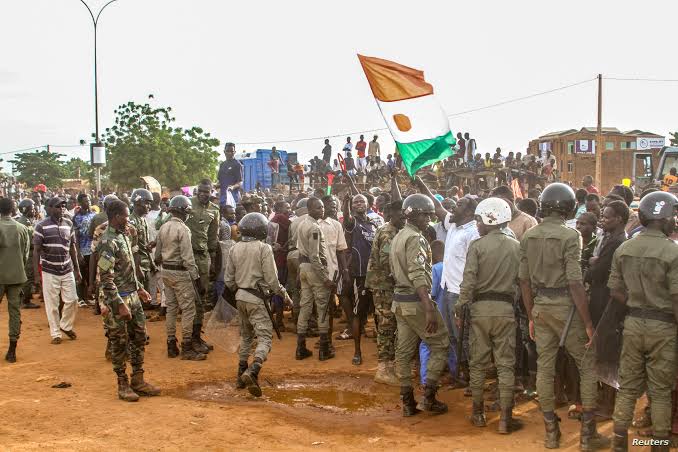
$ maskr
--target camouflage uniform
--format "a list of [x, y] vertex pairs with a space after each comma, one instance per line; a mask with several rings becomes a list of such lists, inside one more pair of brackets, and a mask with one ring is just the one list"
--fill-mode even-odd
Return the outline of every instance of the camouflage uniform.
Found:
[[368, 263], [365, 284], [366, 288], [372, 289], [373, 299], [378, 322], [377, 327], [377, 336], [378, 358], [379, 362], [390, 362], [395, 360], [395, 347], [397, 327], [395, 315], [392, 311], [394, 281], [391, 272], [389, 258], [391, 251], [391, 243], [398, 230], [393, 224], [387, 223], [376, 231]]
[[[32, 298], [34, 278], [33, 259], [33, 248], [30, 244], [29, 249], [28, 261], [25, 266], [25, 271], [27, 280], [22, 289], [22, 301], [26, 303], [30, 302]], [[28, 218], [22, 215], [15, 221], [27, 227], [29, 234], [30, 242], [28, 243], [32, 244], [34, 222]]]
[[151, 290], [149, 285], [151, 275], [155, 270], [155, 265], [151, 256], [148, 226], [146, 218], [140, 216], [133, 212], [129, 217], [129, 226], [135, 229], [136, 243], [132, 249], [133, 253], [138, 254], [139, 258], [139, 268], [143, 278], [140, 282], [147, 291]]
[[[143, 372], [144, 354], [146, 337], [145, 318], [141, 302], [136, 291], [141, 288], [136, 276], [132, 247], [126, 235], [109, 227], [101, 237], [101, 241], [98, 248], [98, 266], [104, 298], [104, 303], [110, 310], [104, 317], [104, 323], [110, 339], [113, 368], [118, 376], [124, 376], [128, 354], [132, 367], [133, 373]], [[118, 308], [121, 303], [125, 303], [133, 318], [128, 321], [118, 318]]]
[[219, 245], [218, 239], [220, 216], [218, 207], [209, 201], [206, 207], [201, 204], [197, 197], [191, 197], [192, 211], [187, 219], [186, 224], [189, 228], [191, 232], [191, 241], [193, 249], [195, 262], [198, 268], [199, 273], [204, 292], [202, 297], [196, 300], [196, 313], [194, 321], [194, 325], [202, 325], [208, 294], [210, 266], [210, 262], [216, 262], [216, 252]]

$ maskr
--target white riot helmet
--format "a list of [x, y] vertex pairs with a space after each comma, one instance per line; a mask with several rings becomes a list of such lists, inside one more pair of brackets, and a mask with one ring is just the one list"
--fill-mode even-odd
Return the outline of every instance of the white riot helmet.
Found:
[[477, 206], [475, 211], [475, 215], [480, 217], [483, 224], [488, 225], [499, 225], [511, 221], [512, 217], [512, 212], [508, 203], [502, 199], [493, 197], [482, 200]]

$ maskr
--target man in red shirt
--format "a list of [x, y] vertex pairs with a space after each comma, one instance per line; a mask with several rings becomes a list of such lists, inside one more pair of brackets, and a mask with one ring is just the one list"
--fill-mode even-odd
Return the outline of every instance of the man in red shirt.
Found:
[[355, 148], [357, 152], [357, 167], [364, 172], [367, 165], [366, 156], [366, 150], [367, 144], [364, 140], [364, 135], [360, 135], [360, 140], [356, 143]]
[[592, 193], [599, 194], [598, 188], [593, 185], [593, 177], [589, 175], [585, 175], [582, 181], [583, 188], [587, 190], [588, 193]]

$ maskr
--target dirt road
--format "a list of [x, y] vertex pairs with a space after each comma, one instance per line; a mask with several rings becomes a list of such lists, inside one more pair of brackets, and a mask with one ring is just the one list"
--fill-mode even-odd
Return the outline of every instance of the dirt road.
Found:
[[[159, 449], [182, 450], [374, 450], [523, 451], [543, 449], [543, 425], [536, 403], [528, 402], [518, 405], [515, 415], [525, 423], [524, 429], [509, 436], [496, 435], [497, 414], [488, 415], [489, 426], [483, 429], [473, 428], [467, 419], [471, 400], [463, 397], [462, 390], [441, 389], [439, 396], [451, 406], [448, 414], [435, 417], [424, 414], [403, 420], [400, 413], [398, 389], [372, 383], [376, 361], [374, 341], [368, 339], [364, 351], [364, 365], [357, 367], [351, 365], [352, 343], [336, 341], [337, 358], [321, 363], [315, 357], [300, 362], [294, 359], [295, 340], [292, 334], [284, 332], [282, 342], [275, 339], [272, 353], [260, 376], [265, 397], [257, 401], [233, 387], [237, 356], [217, 349], [204, 362], [190, 362], [166, 358], [164, 322], [148, 323], [151, 344], [146, 348], [146, 378], [163, 389], [163, 396], [143, 399], [134, 404], [117, 400], [114, 374], [110, 364], [104, 358], [105, 341], [100, 320], [90, 309], [79, 309], [76, 324], [77, 340], [51, 346], [45, 312], [41, 310], [22, 310], [23, 330], [18, 349], [18, 362], [12, 365], [0, 360], [0, 448], [11, 450], [34, 449], [84, 450]], [[561, 410], [563, 437], [561, 444], [564, 450], [578, 450], [578, 423], [568, 420], [565, 411]], [[7, 303], [0, 305], [0, 347], [3, 357], [7, 346]], [[71, 384], [70, 388], [56, 389], [51, 386], [63, 381]], [[608, 421], [600, 430], [609, 435], [612, 427]], [[310, 347], [317, 339], [310, 339]]]

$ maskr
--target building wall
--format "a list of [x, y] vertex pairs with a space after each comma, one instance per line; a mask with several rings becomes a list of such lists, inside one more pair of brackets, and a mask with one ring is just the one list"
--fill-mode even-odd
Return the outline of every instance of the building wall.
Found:
[[[606, 193], [616, 184], [620, 184], [623, 178], [633, 179], [633, 165], [636, 164], [636, 176], [643, 176], [644, 172], [642, 161], [635, 159], [634, 154], [638, 152], [635, 148], [637, 136], [620, 134], [605, 134], [603, 137], [607, 148], [602, 151], [601, 174], [601, 183], [599, 188], [602, 193]], [[551, 141], [552, 154], [556, 159], [562, 182], [571, 182], [573, 187], [580, 187], [582, 178], [586, 175], [595, 176], [595, 155], [574, 153], [574, 143], [578, 140], [595, 140], [596, 135], [579, 132], [568, 135], [557, 137], [532, 140], [529, 145], [530, 154], [539, 155], [539, 142]], [[658, 166], [660, 149], [654, 149], [652, 153], [652, 159], [653, 171]], [[601, 151], [597, 148], [596, 153]]]

